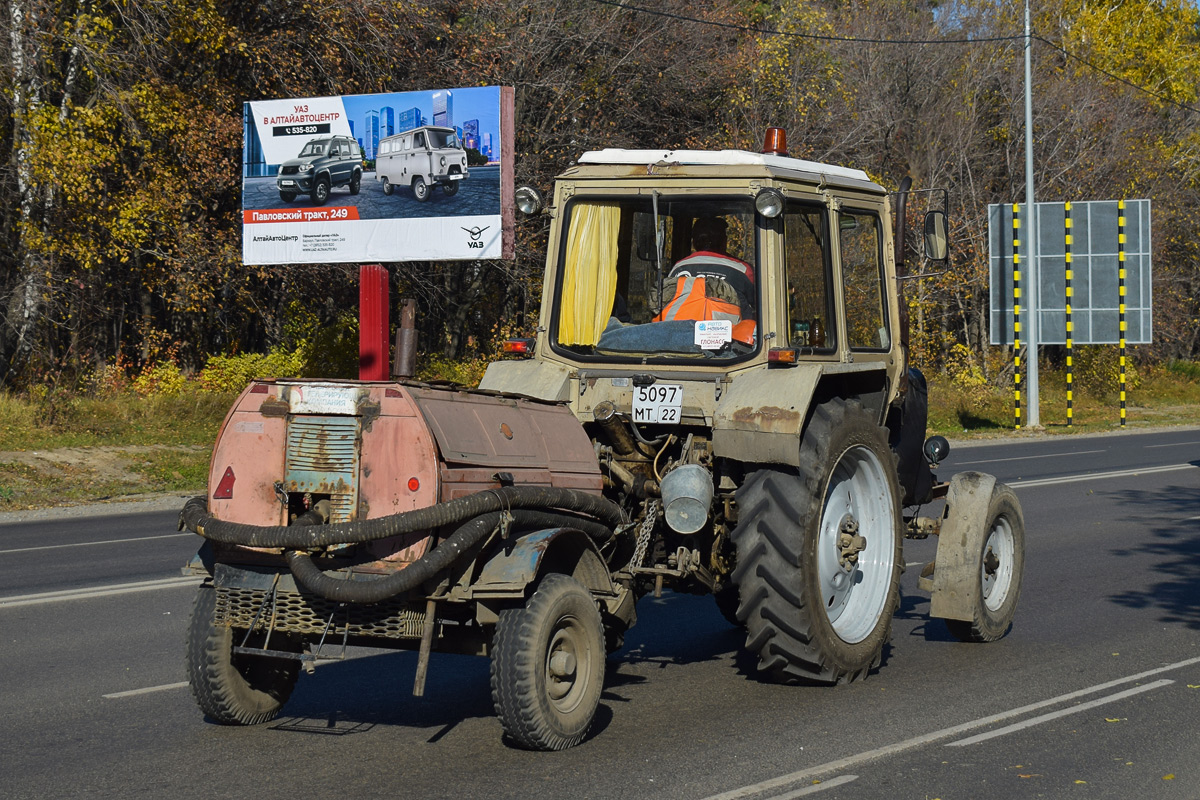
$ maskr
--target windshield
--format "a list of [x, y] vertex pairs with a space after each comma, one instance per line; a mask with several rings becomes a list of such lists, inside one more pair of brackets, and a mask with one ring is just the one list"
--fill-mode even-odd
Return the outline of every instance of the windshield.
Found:
[[434, 149], [447, 148], [458, 148], [459, 146], [455, 131], [445, 131], [429, 130], [430, 147]]
[[756, 271], [757, 255], [754, 211], [750, 199], [691, 199], [657, 196], [657, 230], [654, 197], [641, 195], [614, 199], [580, 199], [567, 206], [558, 295], [552, 327], [556, 347], [573, 356], [612, 360], [680, 359], [731, 360], [753, 353], [757, 345], [759, 296]]
[[327, 141], [315, 140], [307, 143], [300, 152], [298, 157], [302, 158], [307, 157], [324, 155], [328, 144]]

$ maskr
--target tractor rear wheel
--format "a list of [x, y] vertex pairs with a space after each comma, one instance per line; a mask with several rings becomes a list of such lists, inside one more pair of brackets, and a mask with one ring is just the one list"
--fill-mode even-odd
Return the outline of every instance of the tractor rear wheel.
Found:
[[759, 657], [759, 668], [776, 679], [842, 683], [860, 679], [880, 663], [898, 601], [901, 564], [901, 513], [894, 457], [887, 444], [885, 432], [856, 401], [833, 400], [818, 406], [801, 442], [800, 465], [796, 473], [767, 468], [750, 474], [736, 495], [740, 521], [732, 536], [737, 549], [737, 566], [732, 576], [741, 596], [737, 616], [747, 629], [747, 648]]

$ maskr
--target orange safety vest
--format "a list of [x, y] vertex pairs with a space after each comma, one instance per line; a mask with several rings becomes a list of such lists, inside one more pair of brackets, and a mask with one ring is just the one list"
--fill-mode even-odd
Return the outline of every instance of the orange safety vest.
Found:
[[675, 296], [659, 314], [653, 318], [654, 322], [677, 320], [727, 320], [733, 323], [733, 339], [752, 345], [755, 327], [754, 320], [741, 320], [741, 309], [738, 305], [706, 297], [706, 278], [683, 275], [678, 277]]

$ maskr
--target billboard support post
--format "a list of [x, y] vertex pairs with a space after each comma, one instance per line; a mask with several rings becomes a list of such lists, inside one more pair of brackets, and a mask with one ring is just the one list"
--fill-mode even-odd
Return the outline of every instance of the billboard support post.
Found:
[[389, 323], [388, 270], [380, 264], [365, 264], [360, 266], [359, 352], [359, 379], [369, 381], [384, 381], [388, 379], [389, 367]]
[[1073, 421], [1073, 340], [1074, 336], [1072, 315], [1073, 279], [1072, 256], [1072, 220], [1071, 215], [1072, 205], [1069, 201], [1064, 203], [1064, 228], [1065, 298], [1065, 347], [1066, 369], [1066, 425], [1071, 428]]
[[1126, 424], [1126, 279], [1125, 256], [1126, 235], [1125, 230], [1125, 200], [1121, 199], [1118, 204], [1118, 249], [1119, 321], [1119, 368], [1120, 390], [1119, 407], [1120, 425], [1123, 429]]

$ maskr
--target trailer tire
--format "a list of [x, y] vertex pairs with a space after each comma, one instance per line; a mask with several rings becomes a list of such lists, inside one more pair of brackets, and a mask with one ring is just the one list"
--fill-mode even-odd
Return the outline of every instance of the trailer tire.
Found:
[[945, 619], [946, 623], [952, 635], [964, 642], [991, 642], [1002, 638], [1011, 627], [1019, 597], [1023, 570], [1025, 531], [1020, 505], [1013, 490], [1005, 484], [996, 483], [990, 498], [985, 525], [974, 544], [978, 549], [978, 585], [973, 620]]
[[603, 686], [605, 667], [604, 634], [599, 610], [590, 592], [575, 578], [553, 572], [544, 576], [524, 606], [502, 610], [494, 632], [490, 677], [493, 702], [504, 731], [516, 745], [527, 749], [549, 751], [566, 749], [580, 743], [592, 725]]
[[[843, 683], [861, 679], [881, 663], [883, 647], [890, 638], [892, 616], [898, 603], [901, 565], [901, 515], [895, 462], [884, 432], [858, 402], [835, 400], [818, 405], [801, 441], [800, 465], [796, 473], [767, 468], [750, 474], [737, 493], [740, 521], [732, 536], [738, 553], [733, 577], [741, 597], [736, 617], [747, 627], [747, 649], [759, 657], [759, 669], [777, 680]], [[852, 563], [846, 555], [858, 548], [843, 541], [843, 532], [866, 539]]]
[[[245, 657], [233, 654], [234, 629], [215, 623], [216, 593], [212, 585], [204, 585], [199, 588], [194, 604], [188, 630], [186, 649], [189, 685], [199, 707], [212, 721], [226, 725], [254, 725], [274, 719], [291, 695], [299, 674], [299, 661], [259, 657]], [[277, 633], [271, 639], [271, 649], [299, 652], [300, 644]]]

